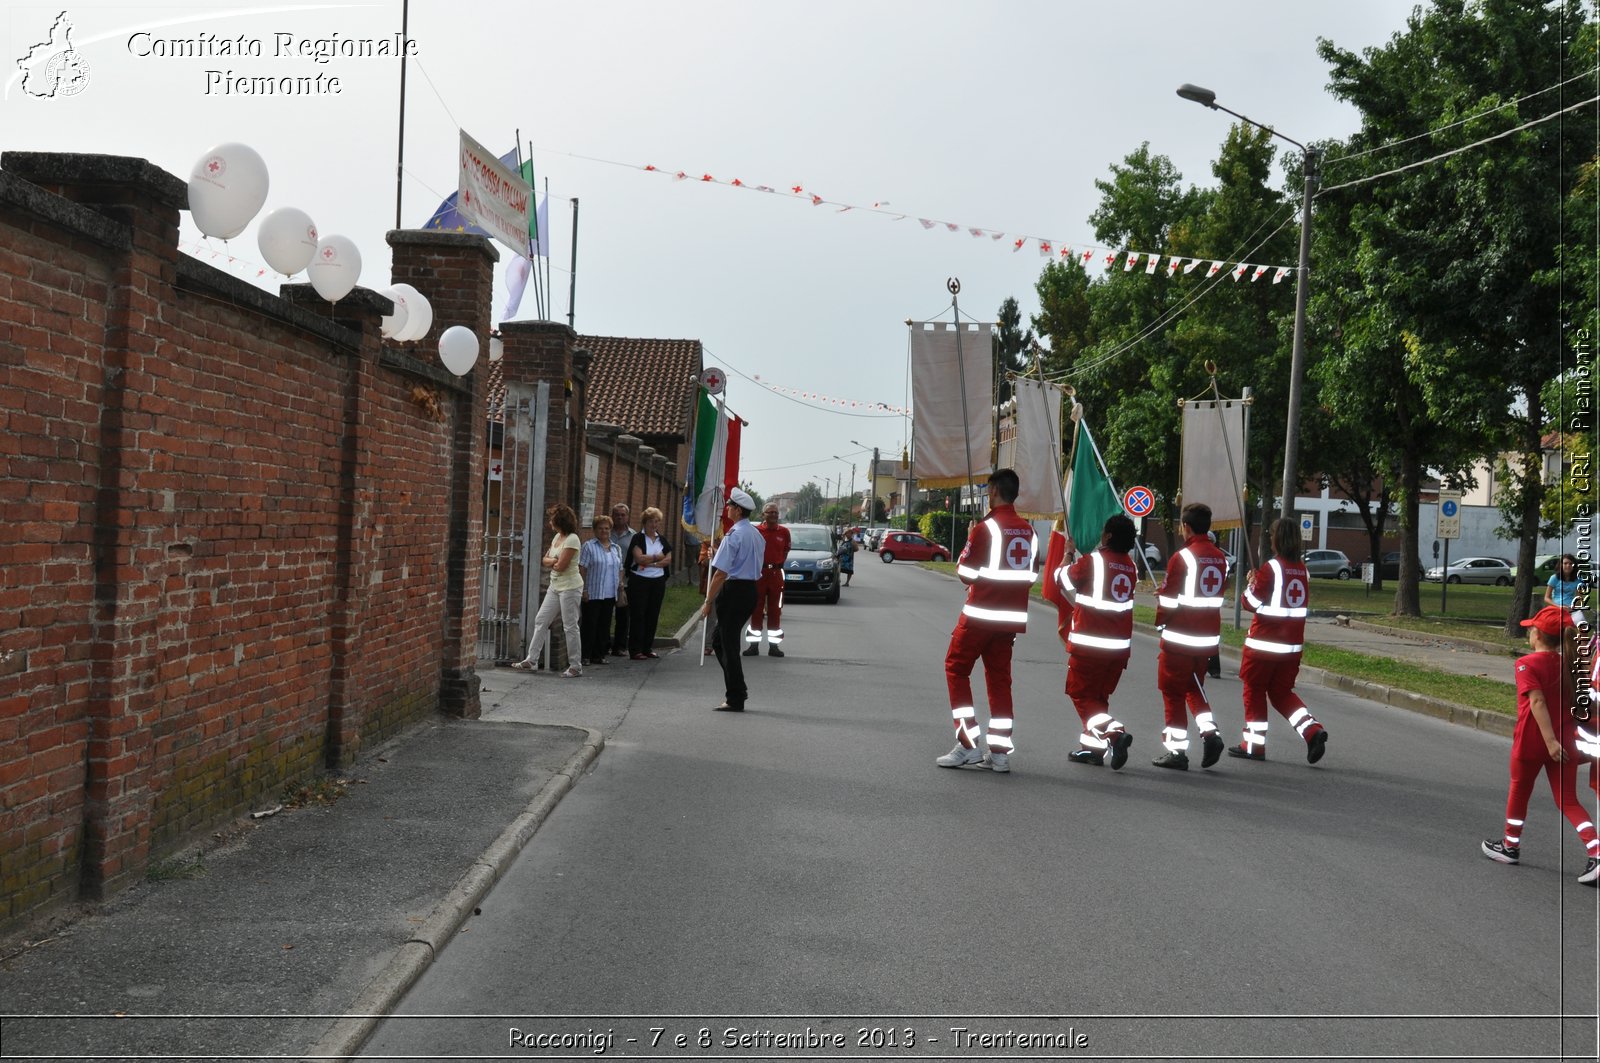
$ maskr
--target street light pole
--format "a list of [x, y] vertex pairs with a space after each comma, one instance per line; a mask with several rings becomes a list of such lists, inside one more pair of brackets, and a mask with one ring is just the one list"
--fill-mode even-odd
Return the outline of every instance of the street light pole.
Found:
[[1311, 203], [1318, 187], [1321, 152], [1217, 103], [1215, 92], [1187, 83], [1175, 90], [1180, 97], [1226, 113], [1300, 148], [1303, 153], [1304, 184], [1288, 401], [1285, 425], [1286, 438], [1283, 477], [1281, 485], [1280, 517], [1290, 519], [1298, 487], [1297, 472], [1304, 364], [1305, 326], [1310, 283], [1309, 256], [1311, 233]]
[[[879, 448], [875, 446], [871, 448], [873, 454], [865, 492], [866, 520], [869, 526], [875, 523], [875, 512], [877, 472], [879, 460]], [[867, 450], [867, 446], [859, 441], [851, 440], [852, 444]]]

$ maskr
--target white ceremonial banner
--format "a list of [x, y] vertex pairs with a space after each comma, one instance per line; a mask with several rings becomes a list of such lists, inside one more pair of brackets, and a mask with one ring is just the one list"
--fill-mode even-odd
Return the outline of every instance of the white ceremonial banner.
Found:
[[462, 130], [460, 134], [460, 172], [457, 208], [461, 214], [518, 255], [526, 255], [529, 249], [529, 237], [533, 207], [533, 190], [519, 175]]
[[1027, 519], [1053, 519], [1063, 516], [1060, 481], [1063, 443], [1061, 424], [1062, 394], [1059, 388], [1035, 380], [1019, 379], [1014, 382], [1015, 430], [1007, 459], [1020, 478], [1020, 489], [1015, 505], [1018, 514]]
[[1212, 530], [1241, 527], [1243, 523], [1243, 497], [1247, 456], [1244, 429], [1245, 406], [1242, 400], [1191, 400], [1183, 404], [1181, 418], [1180, 500], [1182, 505], [1202, 502], [1212, 508]]
[[[991, 462], [992, 425], [993, 325], [962, 322], [959, 333], [948, 323], [935, 323], [928, 327], [916, 322], [909, 328], [912, 369], [914, 461], [917, 486], [926, 488], [959, 486], [970, 482], [983, 482], [992, 471]], [[956, 347], [959, 334], [960, 358]]]

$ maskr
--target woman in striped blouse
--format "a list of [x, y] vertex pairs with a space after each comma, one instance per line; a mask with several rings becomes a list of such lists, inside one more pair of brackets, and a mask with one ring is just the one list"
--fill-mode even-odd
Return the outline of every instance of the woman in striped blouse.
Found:
[[611, 541], [612, 519], [601, 513], [594, 518], [593, 527], [594, 534], [581, 548], [578, 561], [583, 580], [581, 619], [582, 645], [591, 648], [590, 664], [606, 665], [606, 649], [613, 611], [618, 599], [622, 561], [621, 546]]

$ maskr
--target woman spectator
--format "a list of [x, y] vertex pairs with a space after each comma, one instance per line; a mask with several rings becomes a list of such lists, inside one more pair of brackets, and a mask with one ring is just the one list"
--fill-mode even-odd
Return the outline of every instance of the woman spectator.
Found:
[[583, 583], [577, 562], [580, 544], [577, 534], [578, 521], [570, 506], [558, 503], [548, 509], [553, 544], [541, 560], [541, 566], [551, 572], [550, 584], [536, 615], [534, 628], [525, 658], [511, 666], [519, 670], [532, 671], [542, 643], [559, 610], [564, 627], [569, 665], [561, 675], [563, 679], [581, 677], [583, 660], [579, 617]]
[[582, 645], [589, 648], [589, 664], [606, 665], [606, 651], [612, 614], [615, 606], [621, 579], [622, 553], [619, 545], [611, 541], [612, 519], [601, 513], [593, 521], [594, 537], [583, 544], [579, 554], [579, 569], [583, 578], [581, 639]]
[[629, 602], [629, 647], [631, 660], [657, 659], [658, 655], [652, 649], [670, 567], [671, 547], [661, 536], [663, 516], [661, 510], [651, 506], [644, 511], [640, 530], [633, 536], [628, 552], [634, 567], [628, 574], [626, 591]]
[[1547, 607], [1553, 606], [1573, 610], [1574, 622], [1580, 625], [1587, 621], [1581, 609], [1576, 608], [1576, 600], [1583, 588], [1583, 578], [1579, 575], [1577, 558], [1571, 553], [1561, 554], [1545, 590], [1544, 602]]

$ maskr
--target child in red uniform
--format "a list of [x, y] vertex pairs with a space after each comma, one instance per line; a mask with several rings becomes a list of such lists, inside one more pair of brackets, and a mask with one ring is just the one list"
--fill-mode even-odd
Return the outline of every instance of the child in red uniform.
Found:
[[1593, 886], [1600, 878], [1600, 841], [1593, 823], [1576, 794], [1577, 755], [1571, 707], [1575, 699], [1574, 677], [1567, 662], [1575, 659], [1575, 632], [1569, 610], [1551, 605], [1540, 610], [1532, 619], [1524, 620], [1532, 652], [1517, 660], [1515, 671], [1519, 711], [1513, 737], [1504, 838], [1484, 840], [1481, 847], [1485, 856], [1500, 863], [1517, 864], [1520, 858], [1520, 838], [1531, 792], [1541, 771], [1546, 775], [1557, 804], [1585, 844], [1588, 861], [1578, 881]]

